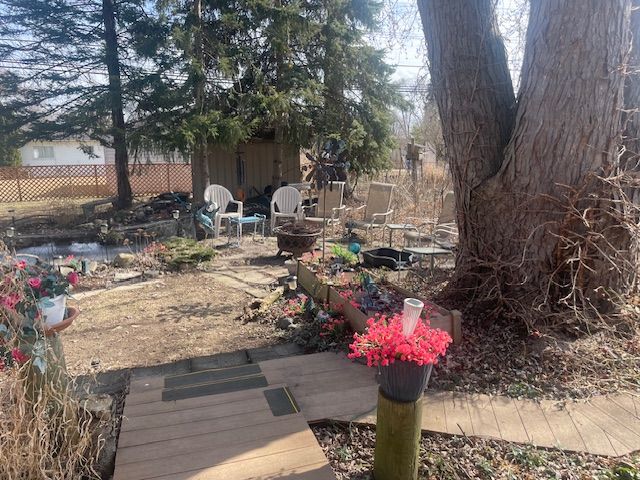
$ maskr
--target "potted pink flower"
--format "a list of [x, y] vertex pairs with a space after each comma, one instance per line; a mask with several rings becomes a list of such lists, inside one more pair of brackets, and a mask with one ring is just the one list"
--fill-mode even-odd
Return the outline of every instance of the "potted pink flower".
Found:
[[412, 402], [420, 398], [427, 385], [433, 365], [437, 364], [439, 357], [444, 355], [452, 339], [448, 333], [438, 329], [431, 328], [428, 321], [419, 318], [423, 303], [413, 299], [407, 299], [404, 313], [390, 316], [381, 315], [368, 319], [366, 333], [354, 334], [354, 341], [350, 346], [349, 358], [365, 358], [368, 366], [380, 368], [380, 386], [385, 395], [392, 400], [403, 402]]
[[65, 275], [61, 274], [59, 270], [55, 267], [46, 265], [47, 266], [29, 266], [25, 271], [28, 276], [27, 281], [27, 285], [31, 290], [31, 294], [37, 301], [37, 306], [43, 317], [44, 323], [47, 327], [52, 327], [63, 321], [66, 309], [66, 299], [69, 293], [70, 287], [77, 285], [79, 281], [79, 276], [76, 271], [72, 271]]

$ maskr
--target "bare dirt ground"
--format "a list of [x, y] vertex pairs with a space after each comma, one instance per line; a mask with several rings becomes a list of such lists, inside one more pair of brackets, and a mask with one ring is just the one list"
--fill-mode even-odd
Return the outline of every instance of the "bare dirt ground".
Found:
[[281, 342], [279, 335], [273, 326], [260, 323], [241, 324], [236, 318], [252, 297], [242, 291], [217, 281], [214, 273], [194, 272], [183, 274], [167, 275], [158, 280], [127, 290], [118, 289], [83, 298], [77, 302], [81, 310], [78, 320], [62, 334], [66, 359], [70, 373], [77, 374], [137, 366], [146, 366], [168, 362], [180, 359], [263, 346]]

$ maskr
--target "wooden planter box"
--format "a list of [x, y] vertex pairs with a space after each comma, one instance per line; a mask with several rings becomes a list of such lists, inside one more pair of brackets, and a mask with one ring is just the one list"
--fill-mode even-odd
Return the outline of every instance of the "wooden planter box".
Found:
[[[395, 290], [404, 297], [419, 298], [426, 306], [430, 306], [433, 310], [430, 320], [430, 325], [434, 328], [438, 328], [449, 333], [451, 335], [454, 344], [460, 343], [462, 338], [461, 326], [462, 318], [461, 312], [455, 310], [449, 311], [426, 299], [420, 297], [407, 290], [387, 282], [384, 285]], [[339, 295], [338, 291], [334, 287], [329, 287], [329, 305], [341, 305], [345, 316], [349, 321], [352, 328], [356, 332], [361, 333], [365, 330], [367, 321], [369, 316], [353, 306]]]
[[298, 284], [311, 295], [313, 299], [321, 303], [327, 303], [329, 296], [329, 285], [326, 283], [318, 279], [313, 271], [309, 269], [306, 265], [299, 261], [298, 262], [297, 272]]
[[[303, 287], [316, 301], [333, 305], [340, 305], [353, 330], [359, 333], [364, 331], [369, 317], [340, 296], [336, 288], [317, 278], [314, 272], [301, 262], [298, 262], [297, 276], [299, 285]], [[394, 290], [404, 297], [418, 298], [433, 309], [430, 320], [430, 326], [446, 331], [451, 335], [454, 344], [460, 343], [462, 338], [461, 326], [462, 318], [461, 312], [454, 310], [449, 311], [432, 302], [390, 282], [380, 282], [386, 287]]]
[[[333, 283], [320, 280], [312, 270], [302, 262], [298, 261], [297, 274], [298, 280], [298, 284], [304, 288], [315, 300], [321, 303], [329, 303], [329, 291], [333, 284]], [[344, 273], [344, 274], [348, 280], [352, 280], [354, 273]]]

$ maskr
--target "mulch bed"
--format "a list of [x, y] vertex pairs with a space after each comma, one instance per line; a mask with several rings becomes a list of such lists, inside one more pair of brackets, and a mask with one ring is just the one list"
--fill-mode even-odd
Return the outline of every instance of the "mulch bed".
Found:
[[[430, 388], [474, 393], [497, 394], [517, 397], [559, 399], [586, 398], [597, 395], [622, 391], [640, 392], [640, 330], [636, 329], [635, 334], [618, 335], [606, 330], [572, 335], [565, 333], [541, 328], [537, 331], [529, 332], [521, 325], [502, 322], [483, 322], [479, 315], [465, 311], [463, 319], [463, 342], [459, 345], [451, 346], [446, 357], [435, 370], [430, 382]], [[402, 286], [428, 298], [433, 298], [439, 294], [447, 283], [450, 271], [437, 269], [435, 276], [408, 276], [401, 282]], [[448, 308], [456, 308], [452, 305], [442, 305]]]
[[[569, 480], [601, 479], [620, 480], [634, 480], [640, 478], [640, 458], [638, 454], [623, 458], [614, 459], [551, 449], [541, 449], [500, 441], [428, 433], [422, 435], [420, 456], [421, 460], [418, 478], [428, 480], [461, 480], [465, 479], [522, 480], [556, 479]], [[375, 442], [375, 429], [371, 427], [337, 423], [328, 425], [315, 425], [311, 427], [334, 471], [338, 480], [373, 480], [372, 476]]]

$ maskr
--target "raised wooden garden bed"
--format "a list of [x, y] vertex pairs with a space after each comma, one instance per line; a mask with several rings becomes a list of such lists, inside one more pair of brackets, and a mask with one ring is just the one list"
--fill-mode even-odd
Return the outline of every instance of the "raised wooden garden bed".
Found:
[[[353, 330], [360, 333], [364, 331], [369, 316], [350, 304], [347, 300], [341, 297], [337, 289], [328, 283], [318, 279], [314, 272], [301, 262], [298, 262], [298, 284], [308, 292], [316, 301], [341, 306], [345, 316], [349, 321]], [[379, 284], [394, 290], [403, 297], [411, 297], [420, 299], [427, 306], [431, 307], [432, 311], [430, 321], [430, 326], [446, 331], [451, 335], [454, 344], [460, 343], [462, 338], [461, 324], [462, 320], [461, 312], [454, 310], [450, 311], [397, 285], [384, 281]]]
[[329, 296], [329, 285], [317, 278], [316, 274], [303, 263], [298, 260], [297, 274], [298, 284], [311, 295], [313, 299], [321, 303], [327, 303]]

